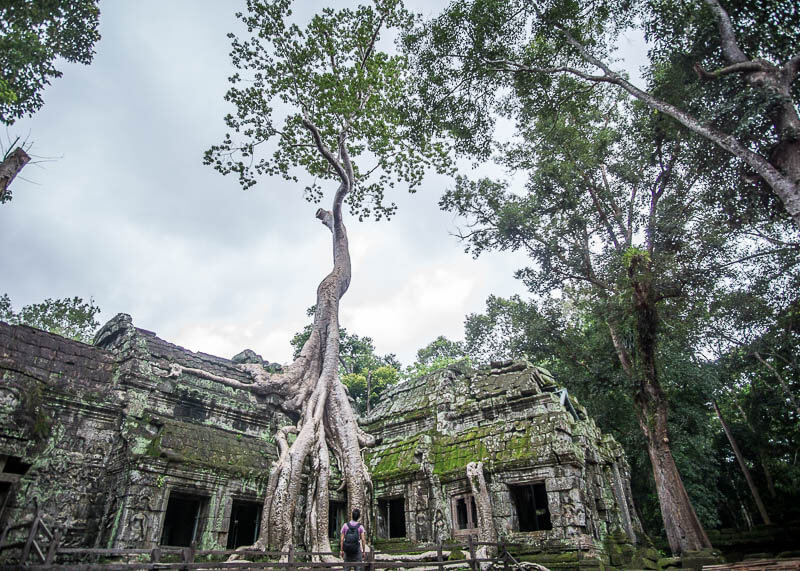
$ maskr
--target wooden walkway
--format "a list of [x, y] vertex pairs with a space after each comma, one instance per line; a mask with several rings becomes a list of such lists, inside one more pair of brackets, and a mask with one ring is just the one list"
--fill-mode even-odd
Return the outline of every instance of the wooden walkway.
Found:
[[739, 571], [795, 571], [800, 570], [800, 558], [790, 558], [788, 559], [771, 559], [749, 560], [736, 563], [706, 566], [703, 566], [703, 570], [714, 571], [734, 570]]
[[[438, 571], [453, 569], [468, 569], [478, 571], [482, 564], [490, 564], [496, 568], [510, 570], [518, 564], [506, 549], [510, 544], [479, 542], [471, 536], [465, 545], [452, 544], [452, 550], [448, 550], [441, 544], [423, 556], [404, 556], [398, 551], [367, 552], [361, 564], [346, 564], [337, 559], [328, 562], [314, 561], [321, 558], [331, 559], [337, 555], [330, 552], [296, 552], [291, 545], [287, 552], [268, 552], [257, 550], [198, 550], [195, 545], [188, 547], [158, 547], [151, 549], [119, 549], [69, 548], [60, 546], [60, 531], [53, 533], [46, 527], [37, 511], [26, 540], [5, 544], [9, 532], [31, 524], [6, 527], [0, 535], [0, 557], [14, 564], [0, 565], [0, 571], [26, 569], [33, 571], [96, 571], [223, 569], [289, 569], [293, 570], [332, 569], [348, 569], [368, 571], [383, 569], [432, 569]], [[484, 545], [497, 555], [490, 557], [478, 557], [478, 551]], [[457, 550], [463, 553], [464, 559], [449, 560], [450, 553]], [[234, 555], [253, 560], [228, 561], [229, 556]]]

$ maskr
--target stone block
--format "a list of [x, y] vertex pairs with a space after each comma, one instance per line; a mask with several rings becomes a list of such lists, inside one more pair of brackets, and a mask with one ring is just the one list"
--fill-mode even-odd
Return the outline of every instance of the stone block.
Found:
[[718, 551], [711, 549], [705, 549], [698, 551], [684, 553], [681, 558], [681, 566], [685, 569], [694, 569], [701, 570], [704, 565], [715, 565], [724, 563], [725, 561]]

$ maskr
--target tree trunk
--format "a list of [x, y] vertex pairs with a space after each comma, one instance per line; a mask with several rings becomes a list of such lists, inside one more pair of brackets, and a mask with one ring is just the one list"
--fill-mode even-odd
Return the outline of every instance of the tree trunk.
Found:
[[645, 436], [666, 534], [672, 552], [678, 554], [710, 547], [710, 542], [697, 516], [686, 491], [671, 452], [667, 421], [668, 415], [667, 400], [658, 380], [656, 361], [658, 317], [653, 289], [649, 279], [649, 262], [643, 257], [635, 257], [631, 262], [628, 273], [631, 279], [633, 308], [636, 318], [636, 354], [638, 363], [634, 363], [611, 326], [612, 338], [623, 367], [636, 384], [634, 399], [638, 422]]
[[645, 381], [635, 399], [637, 406], [637, 418], [645, 436], [666, 533], [671, 550], [677, 554], [703, 549], [712, 546], [693, 508], [672, 455], [667, 427], [667, 408], [666, 399], [660, 387]]
[[[254, 383], [246, 384], [230, 379], [217, 379], [225, 383], [263, 393], [279, 394], [285, 397], [283, 409], [298, 419], [297, 424], [280, 428], [276, 435], [279, 456], [272, 468], [267, 487], [264, 513], [256, 547], [287, 552], [293, 541], [294, 524], [300, 516], [297, 512], [297, 502], [303, 482], [304, 469], [308, 468], [305, 514], [305, 539], [308, 549], [315, 552], [331, 552], [328, 536], [330, 461], [331, 450], [341, 471], [348, 498], [348, 511], [360, 508], [365, 527], [369, 527], [372, 483], [361, 456], [361, 447], [372, 445], [375, 440], [359, 429], [345, 389], [338, 377], [339, 351], [339, 301], [348, 288], [351, 276], [349, 248], [346, 230], [342, 220], [342, 202], [353, 186], [354, 177], [343, 133], [339, 137], [338, 159], [324, 144], [315, 125], [304, 122], [321, 154], [331, 163], [341, 180], [330, 211], [319, 209], [316, 215], [332, 233], [334, 267], [318, 286], [315, 316], [311, 334], [296, 359], [279, 374], [271, 374], [256, 365], [242, 365], [254, 378]], [[288, 443], [289, 434], [297, 434], [294, 443]], [[334, 558], [315, 556], [314, 560]]]
[[14, 151], [7, 156], [0, 164], [0, 204], [6, 201], [7, 190], [13, 180], [26, 164], [30, 161], [30, 157], [21, 147], [17, 147]]
[[[491, 498], [486, 483], [483, 470], [483, 462], [469, 462], [466, 467], [466, 473], [476, 505], [478, 520], [477, 524], [479, 533], [478, 537], [480, 542], [487, 542], [496, 543], [497, 537], [492, 514]], [[478, 549], [480, 558], [487, 558], [490, 554], [486, 546], [482, 546]]]
[[738, 463], [743, 473], [763, 521], [766, 525], [771, 525], [770, 519], [746, 464], [736, 441], [721, 413], [716, 400], [712, 400], [713, 406], [722, 426], [732, 448]]

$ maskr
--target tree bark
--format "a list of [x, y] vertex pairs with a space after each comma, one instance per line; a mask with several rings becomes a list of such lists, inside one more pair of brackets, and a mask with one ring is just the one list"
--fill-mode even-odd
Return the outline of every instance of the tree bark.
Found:
[[679, 554], [711, 547], [710, 542], [697, 516], [686, 491], [671, 451], [668, 429], [668, 410], [667, 399], [658, 380], [656, 361], [658, 316], [653, 288], [647, 277], [649, 270], [647, 259], [636, 257], [631, 262], [628, 273], [631, 279], [633, 308], [636, 318], [636, 348], [637, 364], [633, 361], [616, 336], [612, 334], [622, 365], [636, 383], [634, 399], [638, 422], [646, 440], [664, 525], [670, 547], [673, 553]]
[[0, 164], [0, 203], [5, 201], [7, 190], [11, 183], [26, 164], [30, 161], [30, 157], [21, 147], [17, 147], [14, 151], [7, 156]]
[[[485, 480], [483, 468], [483, 462], [469, 462], [466, 467], [466, 473], [476, 505], [478, 520], [477, 524], [479, 533], [479, 541], [496, 543], [497, 538], [492, 515], [491, 497]], [[490, 554], [486, 546], [480, 546], [478, 558], [487, 558]]]
[[771, 525], [771, 521], [757, 489], [752, 479], [749, 469], [746, 464], [736, 441], [721, 413], [716, 400], [712, 400], [713, 406], [731, 446], [738, 463], [742, 471], [763, 521], [767, 525]]

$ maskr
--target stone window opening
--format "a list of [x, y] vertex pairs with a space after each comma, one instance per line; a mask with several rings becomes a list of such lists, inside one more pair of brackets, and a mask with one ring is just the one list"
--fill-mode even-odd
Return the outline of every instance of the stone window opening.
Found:
[[402, 496], [398, 498], [386, 498], [378, 499], [378, 536], [384, 539], [402, 538], [406, 538], [405, 504], [405, 500]]
[[551, 530], [552, 528], [546, 489], [544, 483], [531, 483], [533, 484], [515, 485], [509, 486], [512, 501], [516, 514], [517, 531], [525, 532]]
[[453, 496], [451, 502], [452, 509], [453, 527], [455, 531], [459, 531], [477, 529], [478, 523], [477, 508], [473, 494], [463, 494], [461, 495]]
[[170, 493], [166, 512], [164, 518], [160, 544], [166, 546], [187, 547], [199, 539], [202, 533], [209, 497], [174, 491]]
[[235, 549], [241, 546], [254, 544], [258, 538], [260, 527], [263, 507], [263, 503], [243, 500], [233, 500], [231, 508], [230, 520], [227, 543], [226, 549]]
[[7, 505], [10, 501], [13, 494], [12, 491], [20, 478], [26, 474], [31, 466], [31, 464], [25, 462], [19, 457], [14, 456], [0, 455], [0, 524], [5, 524], [4, 517]]
[[20, 475], [25, 475], [31, 466], [30, 463], [23, 462], [21, 458], [14, 456], [7, 456], [0, 461], [2, 465], [2, 472], [8, 474]]
[[329, 538], [337, 540], [337, 545], [340, 537], [341, 529], [344, 525], [350, 519], [347, 513], [347, 501], [331, 500], [329, 502]]

